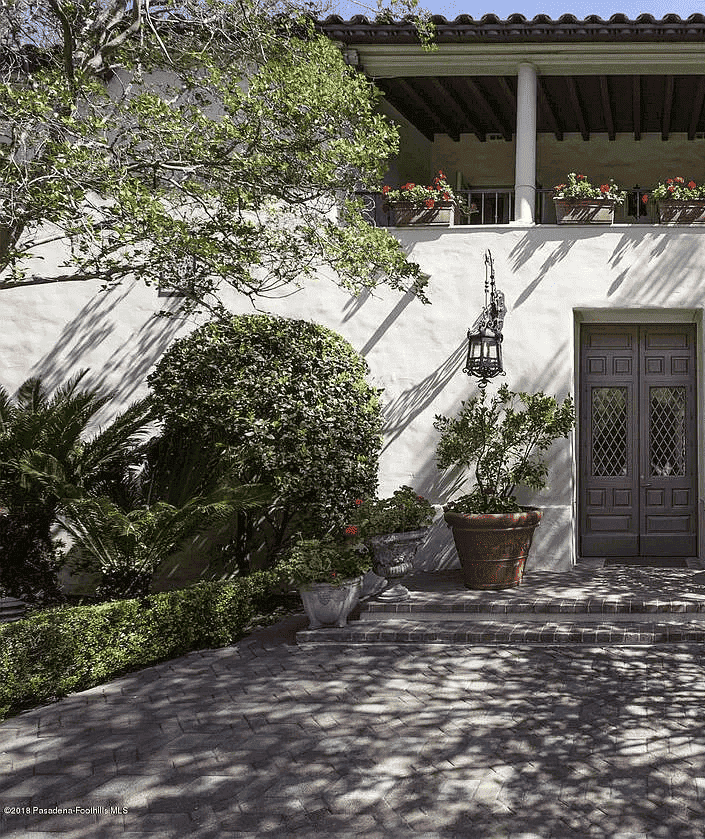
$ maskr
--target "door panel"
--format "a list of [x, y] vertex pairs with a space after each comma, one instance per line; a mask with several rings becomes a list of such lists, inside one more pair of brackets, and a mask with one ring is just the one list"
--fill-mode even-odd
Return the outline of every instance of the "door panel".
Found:
[[584, 325], [581, 331], [580, 470], [580, 553], [585, 556], [693, 556], [696, 552], [695, 332], [691, 325], [631, 325]]

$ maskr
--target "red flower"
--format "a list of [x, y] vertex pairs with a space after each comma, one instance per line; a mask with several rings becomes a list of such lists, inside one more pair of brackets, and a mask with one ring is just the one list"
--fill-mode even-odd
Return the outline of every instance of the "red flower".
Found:
[[576, 177], [577, 180], [585, 180], [587, 179], [585, 175], [583, 174], [578, 174]]
[[441, 178], [445, 178], [443, 171], [439, 170], [438, 175]]
[[666, 184], [670, 184], [669, 185], [674, 183], [673, 179], [670, 179], [670, 178], [666, 180]]
[[356, 499], [354, 503], [355, 503], [356, 506], [360, 506], [363, 504], [363, 500], [361, 499]]
[[684, 182], [684, 178], [680, 177], [676, 177], [675, 180], [675, 182], [679, 184], [683, 184]]
[[667, 187], [668, 191], [672, 193], [675, 190], [675, 186], [672, 184]]
[[391, 188], [389, 185], [384, 185], [382, 191], [385, 195], [389, 193]]
[[415, 184], [411, 182], [407, 182], [402, 188], [404, 190], [411, 190], [415, 188]]
[[435, 205], [435, 201], [433, 198], [429, 198], [424, 201], [424, 206], [428, 209], [432, 209]]
[[647, 204], [649, 199], [649, 195], [645, 193], [645, 194], [642, 195], [641, 200], [643, 204]]
[[449, 193], [445, 192], [442, 195], [442, 200], [446, 201], [450, 200], [450, 196]]
[[358, 534], [358, 527], [354, 525], [350, 525], [345, 528], [345, 534], [349, 536], [353, 536]]
[[608, 184], [604, 184], [600, 186], [600, 191], [604, 194], [609, 193], [610, 189], [610, 187]]
[[692, 180], [690, 180], [688, 184], [688, 188], [691, 189], [695, 189], [696, 187], [696, 183]]

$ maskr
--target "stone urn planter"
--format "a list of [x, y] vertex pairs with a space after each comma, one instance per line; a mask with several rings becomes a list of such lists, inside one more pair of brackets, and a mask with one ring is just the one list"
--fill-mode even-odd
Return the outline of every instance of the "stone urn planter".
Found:
[[557, 224], [612, 224], [614, 220], [615, 201], [611, 199], [565, 199], [554, 198]]
[[414, 569], [413, 561], [418, 548], [426, 536], [430, 528], [426, 527], [414, 531], [391, 533], [370, 537], [369, 542], [374, 554], [374, 570], [377, 575], [387, 580], [387, 587], [377, 598], [381, 600], [396, 602], [407, 600], [410, 596], [408, 589], [401, 584], [401, 580]]
[[705, 224], [705, 199], [673, 200], [663, 199], [659, 199], [657, 203], [658, 217], [659, 223], [664, 224]]
[[399, 201], [387, 205], [390, 226], [396, 227], [419, 226], [428, 226], [449, 227], [455, 224], [456, 204], [452, 201], [435, 201], [434, 206], [429, 208], [419, 203]]
[[542, 517], [541, 511], [536, 508], [527, 507], [515, 513], [468, 514], [451, 512], [444, 512], [445, 521], [451, 529], [463, 573], [464, 584], [468, 589], [495, 590], [515, 587], [521, 583], [534, 532]]
[[299, 592], [306, 614], [309, 619], [309, 629], [315, 629], [325, 626], [345, 626], [349, 615], [358, 603], [362, 591], [363, 575], [336, 585], [325, 583], [312, 583], [299, 588]]

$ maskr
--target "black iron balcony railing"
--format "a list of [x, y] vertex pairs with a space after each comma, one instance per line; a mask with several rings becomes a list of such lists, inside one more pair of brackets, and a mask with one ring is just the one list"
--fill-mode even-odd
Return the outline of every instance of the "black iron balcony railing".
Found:
[[[500, 188], [455, 190], [458, 203], [455, 218], [455, 226], [492, 225], [507, 225], [514, 219], [514, 188]], [[656, 202], [643, 200], [651, 191], [637, 187], [626, 191], [626, 199], [622, 204], [616, 205], [614, 222], [618, 224], [656, 224]], [[379, 193], [359, 193], [365, 203], [369, 220], [377, 226], [384, 227], [391, 226], [390, 214], [383, 195]], [[556, 217], [553, 196], [553, 189], [537, 189], [536, 194], [535, 220], [537, 224], [556, 224]]]

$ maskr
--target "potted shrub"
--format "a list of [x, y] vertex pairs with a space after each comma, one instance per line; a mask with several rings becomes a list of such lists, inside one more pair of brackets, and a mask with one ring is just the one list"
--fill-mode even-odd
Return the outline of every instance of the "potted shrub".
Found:
[[476, 589], [498, 589], [516, 586], [521, 582], [534, 531], [541, 518], [541, 510], [520, 506], [515, 499], [516, 488], [522, 485], [534, 490], [545, 488], [548, 471], [544, 455], [554, 441], [568, 436], [575, 422], [573, 401], [569, 396], [560, 404], [551, 396], [513, 392], [504, 384], [490, 400], [484, 391], [477, 397], [462, 403], [459, 413], [453, 419], [438, 415], [433, 426], [442, 433], [437, 450], [437, 463], [442, 470], [454, 466], [473, 471], [474, 485], [471, 492], [444, 507], [444, 519], [452, 529], [466, 587]]
[[372, 557], [368, 548], [359, 542], [338, 542], [331, 537], [298, 539], [291, 549], [287, 557], [278, 567], [283, 577], [298, 588], [311, 629], [333, 625], [344, 626], [350, 613], [358, 602], [362, 589], [363, 576], [372, 567]]
[[427, 534], [435, 514], [434, 507], [422, 496], [417, 494], [412, 487], [404, 485], [387, 498], [357, 499], [354, 522], [345, 531], [350, 536], [362, 536], [373, 550], [375, 573], [387, 580], [387, 589], [380, 595], [381, 599], [397, 601], [408, 599], [409, 593], [400, 580], [413, 569], [413, 560], [419, 546]]
[[[659, 222], [669, 224], [705, 224], [705, 186], [698, 186], [694, 180], [684, 178], [679, 176], [658, 184], [652, 191], [650, 197], [657, 202], [657, 207]], [[646, 194], [641, 200], [649, 200]]]
[[623, 203], [627, 194], [611, 180], [598, 186], [591, 184], [584, 174], [569, 173], [567, 182], [554, 186], [554, 201], [557, 224], [613, 224], [615, 205]]
[[444, 173], [440, 170], [429, 186], [408, 182], [398, 189], [393, 189], [389, 186], [383, 186], [384, 207], [389, 216], [390, 226], [451, 226], [455, 223], [456, 199], [452, 189], [445, 179]]

